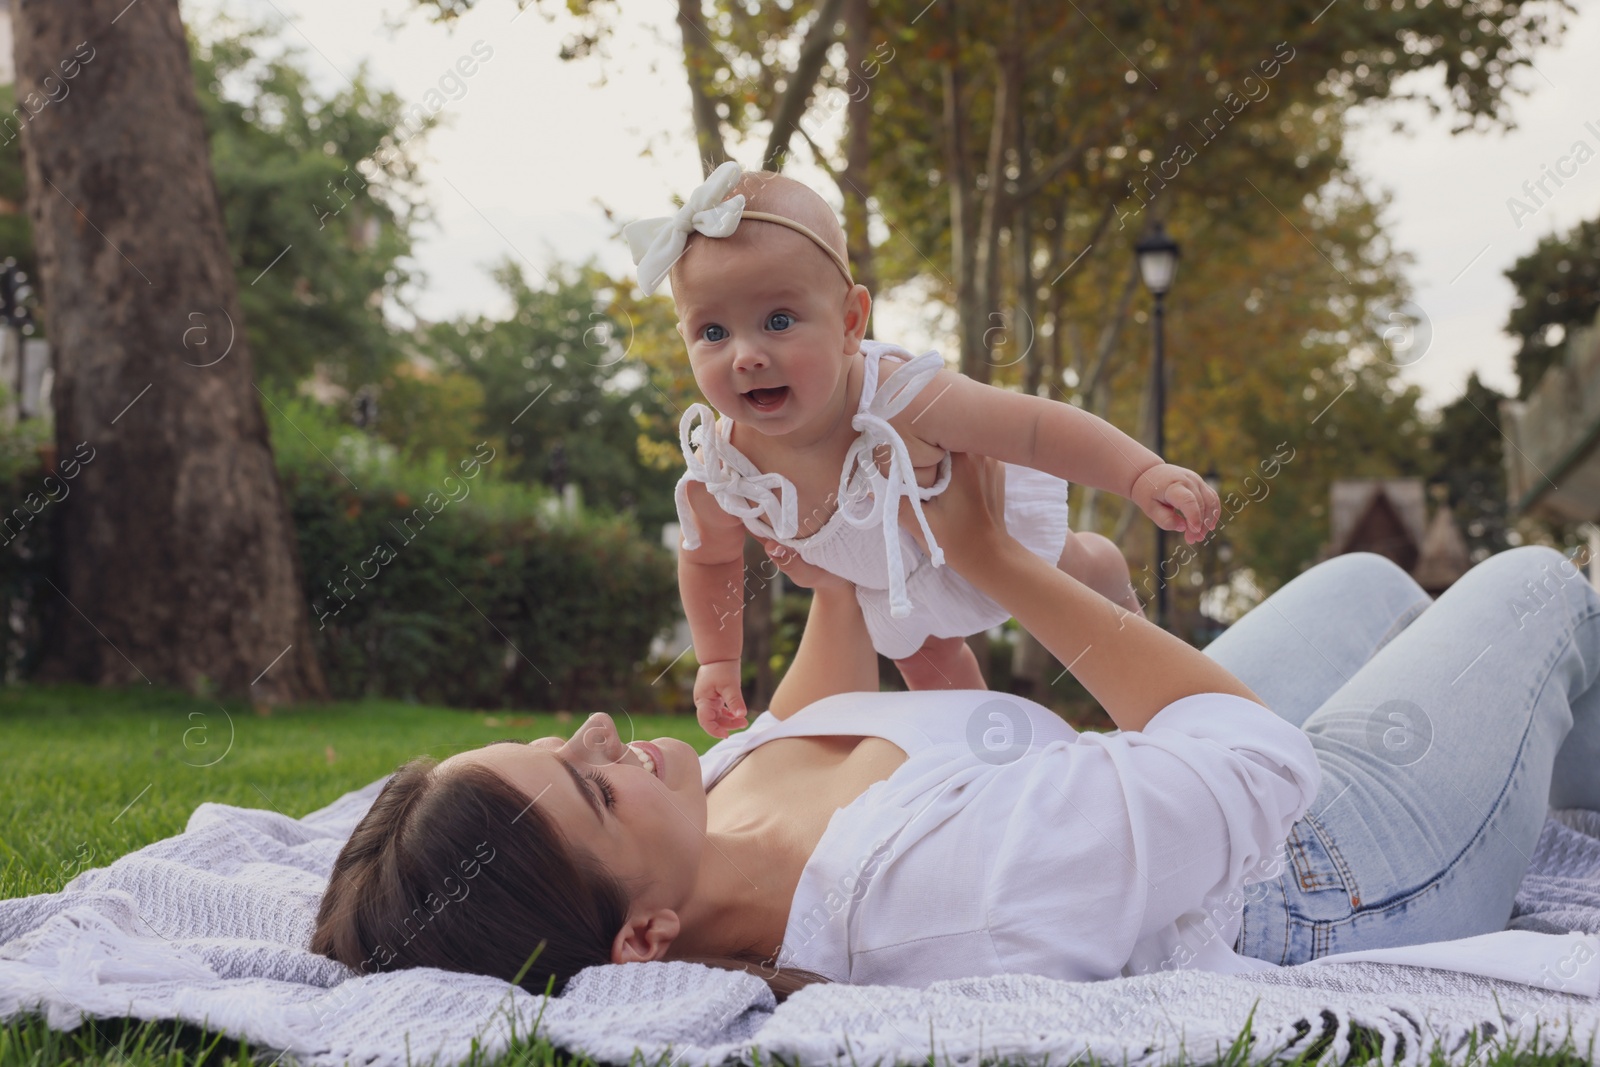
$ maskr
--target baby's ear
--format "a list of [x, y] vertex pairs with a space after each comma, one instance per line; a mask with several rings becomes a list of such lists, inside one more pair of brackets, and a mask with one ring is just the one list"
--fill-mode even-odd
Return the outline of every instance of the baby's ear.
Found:
[[845, 351], [852, 354], [858, 350], [860, 343], [864, 337], [870, 320], [871, 304], [871, 296], [866, 287], [855, 283], [846, 295], [845, 299], [843, 321], [845, 332]]

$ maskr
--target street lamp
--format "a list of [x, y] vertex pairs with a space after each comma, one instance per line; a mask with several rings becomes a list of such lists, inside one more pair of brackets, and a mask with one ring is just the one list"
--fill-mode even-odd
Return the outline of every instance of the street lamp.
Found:
[[[1210, 531], [1207, 536], [1204, 575], [1204, 583], [1198, 603], [1199, 607], [1203, 607], [1204, 597], [1216, 584], [1215, 566], [1218, 556], [1218, 535], [1216, 531]], [[1220, 499], [1221, 480], [1213, 462], [1202, 476], [1203, 480], [1212, 493]], [[1202, 621], [1203, 627], [1205, 616], [1203, 611], [1197, 609], [1197, 614]], [[1217, 519], [1220, 524], [1220, 505]], [[1213, 638], [1208, 637], [1207, 643]]]
[[[1179, 256], [1179, 245], [1166, 234], [1162, 224], [1156, 220], [1145, 235], [1134, 246], [1142, 281], [1154, 298], [1153, 322], [1154, 344], [1153, 368], [1155, 412], [1155, 434], [1154, 451], [1164, 459], [1164, 299], [1174, 280]], [[1168, 592], [1161, 571], [1165, 556], [1165, 531], [1157, 526], [1156, 538], [1157, 624], [1165, 628], [1168, 623]]]

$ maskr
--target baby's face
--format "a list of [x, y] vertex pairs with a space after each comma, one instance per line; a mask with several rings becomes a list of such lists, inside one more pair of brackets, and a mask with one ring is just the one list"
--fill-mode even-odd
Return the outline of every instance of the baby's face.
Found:
[[728, 238], [697, 238], [673, 274], [673, 290], [679, 316], [678, 329], [685, 342], [695, 380], [709, 402], [722, 414], [771, 437], [825, 427], [836, 415], [845, 390], [849, 358], [859, 349], [859, 333], [848, 312], [850, 287], [824, 253], [803, 236], [780, 226], [749, 220]]

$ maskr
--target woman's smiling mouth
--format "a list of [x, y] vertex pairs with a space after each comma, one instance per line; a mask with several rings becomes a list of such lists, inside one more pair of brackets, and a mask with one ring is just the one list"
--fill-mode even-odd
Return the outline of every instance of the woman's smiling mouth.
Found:
[[659, 780], [665, 781], [665, 761], [664, 756], [660, 749], [652, 743], [644, 741], [633, 741], [627, 746], [640, 758], [643, 768]]

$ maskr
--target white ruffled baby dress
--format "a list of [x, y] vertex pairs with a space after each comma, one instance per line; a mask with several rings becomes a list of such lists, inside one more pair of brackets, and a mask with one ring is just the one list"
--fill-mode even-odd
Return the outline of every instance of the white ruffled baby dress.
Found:
[[[933, 498], [949, 484], [950, 462], [946, 453], [934, 486], [918, 487], [905, 443], [890, 422], [945, 366], [937, 351], [914, 357], [905, 348], [882, 342], [862, 341], [865, 371], [859, 406], [852, 423], [858, 434], [841, 472], [837, 511], [812, 535], [799, 539], [797, 494], [786, 476], [761, 471], [731, 443], [732, 422], [702, 404], [691, 405], [680, 422], [680, 438], [687, 469], [677, 485], [676, 498], [684, 545], [691, 550], [700, 546], [699, 529], [686, 499], [689, 482], [702, 481], [723, 510], [741, 519], [754, 536], [773, 539], [797, 551], [803, 560], [853, 582], [876, 651], [894, 660], [909, 657], [930, 637], [965, 637], [1006, 621], [1010, 613], [946, 566], [935, 539], [929, 536], [932, 558], [896, 521], [902, 497], [911, 501], [920, 521], [920, 501]], [[1008, 531], [1034, 553], [1054, 564], [1060, 558], [1068, 531], [1067, 481], [1030, 468], [1006, 463], [1005, 517]], [[877, 448], [887, 446], [891, 458], [887, 475], [872, 460]], [[880, 359], [899, 362], [879, 389]]]

